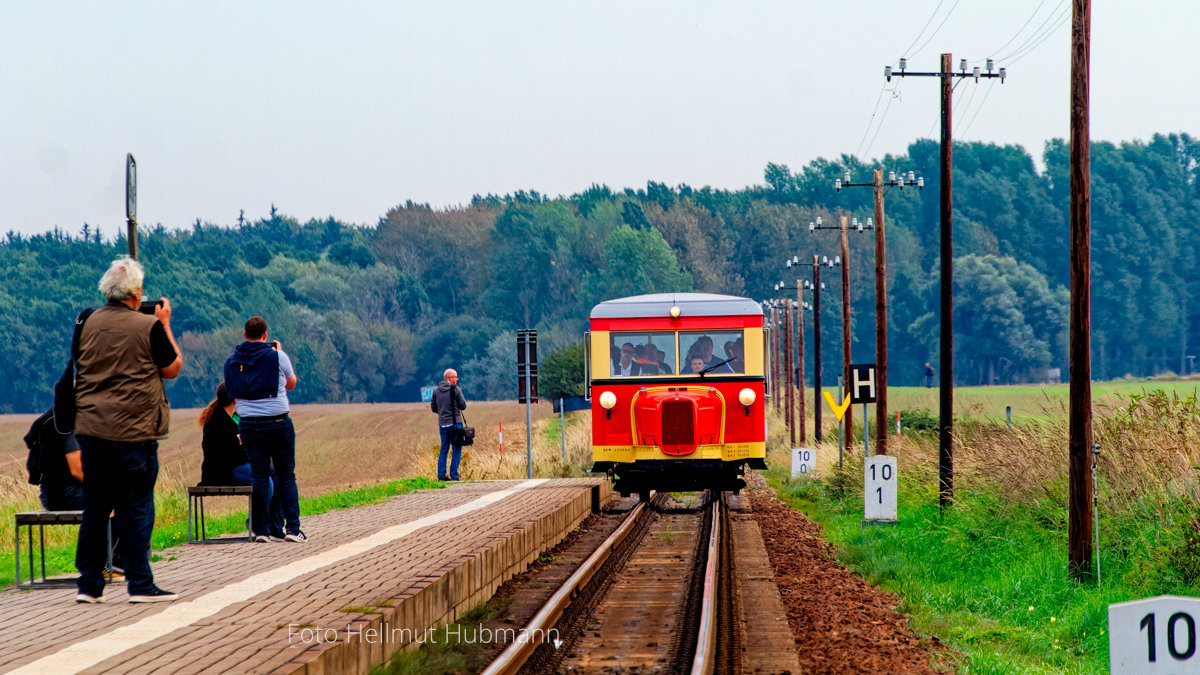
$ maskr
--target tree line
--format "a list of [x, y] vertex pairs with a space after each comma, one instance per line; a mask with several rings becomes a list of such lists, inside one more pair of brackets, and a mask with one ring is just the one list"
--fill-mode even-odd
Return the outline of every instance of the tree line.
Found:
[[[938, 146], [922, 139], [904, 153], [867, 164], [852, 156], [817, 160], [795, 170], [774, 163], [765, 167], [763, 184], [733, 191], [649, 182], [644, 188], [617, 190], [599, 184], [571, 196], [548, 197], [534, 191], [476, 196], [466, 205], [439, 209], [410, 201], [391, 209], [373, 226], [352, 226], [332, 218], [301, 223], [272, 208], [270, 216], [233, 225], [201, 223], [175, 230], [160, 225], [141, 231], [139, 243], [149, 297], [168, 296], [175, 309], [172, 324], [186, 359], [184, 371], [167, 389], [176, 407], [200, 406], [209, 400], [246, 317], [261, 314], [296, 364], [303, 384], [293, 393], [295, 402], [417, 401], [420, 388], [437, 382], [444, 367], [457, 367], [469, 397], [502, 399], [515, 397], [515, 328], [538, 327], [542, 358], [581, 342], [591, 306], [606, 299], [651, 292], [692, 291], [771, 298], [775, 283], [788, 282], [785, 257], [840, 254], [838, 232], [807, 230], [809, 221], [873, 215], [870, 190], [834, 192], [833, 181], [848, 170], [860, 182], [876, 167], [926, 176], [925, 191], [891, 189], [887, 195], [890, 383], [920, 384], [923, 363], [938, 361]], [[1022, 147], [959, 143], [954, 149], [955, 375], [960, 384], [1042, 382], [1054, 367], [1067, 372], [1068, 226], [1068, 146], [1058, 139], [1045, 145], [1041, 169]], [[1200, 235], [1188, 219], [1200, 211], [1200, 142], [1184, 133], [1119, 144], [1096, 142], [1092, 147], [1093, 366], [1096, 379], [1192, 372], [1200, 307], [1193, 301], [1200, 279], [1192, 270], [1200, 249]], [[80, 309], [103, 302], [95, 287], [108, 262], [128, 249], [123, 233], [109, 239], [88, 223], [78, 233], [8, 234], [0, 243], [0, 346], [4, 351], [0, 412], [34, 412], [48, 407], [53, 382], [66, 364], [72, 319]], [[853, 361], [874, 359], [874, 247], [870, 234], [850, 233], [850, 261]], [[550, 396], [577, 390], [578, 347], [555, 356]], [[840, 275], [826, 273], [822, 309], [827, 338], [840, 333]], [[828, 347], [822, 355], [826, 373], [839, 369], [841, 348]]]

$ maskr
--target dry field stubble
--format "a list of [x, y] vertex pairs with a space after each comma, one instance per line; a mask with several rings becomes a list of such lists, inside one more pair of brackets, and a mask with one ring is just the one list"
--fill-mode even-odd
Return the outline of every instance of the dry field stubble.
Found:
[[[1097, 465], [1099, 507], [1102, 515], [1136, 515], [1150, 510], [1161, 518], [1182, 508], [1200, 512], [1200, 405], [1194, 397], [1174, 393], [1139, 395], [1134, 399], [1105, 396], [1095, 401], [1094, 438], [1101, 450]], [[953, 463], [955, 491], [987, 490], [1001, 494], [1009, 505], [1065, 505], [1068, 482], [1068, 422], [1065, 402], [1047, 399], [1034, 416], [1037, 421], [1008, 427], [1002, 422], [983, 421], [976, 405], [964, 411], [966, 418], [956, 422]], [[898, 457], [898, 466], [905, 483], [936, 494], [938, 482], [938, 441], [935, 433], [891, 435], [888, 442], [888, 453]], [[819, 475], [829, 478], [837, 475], [838, 453], [835, 427], [826, 431], [823, 443], [813, 443], [810, 422], [808, 447], [817, 448]], [[771, 466], [790, 466], [786, 429], [778, 414], [769, 414], [772, 442], [769, 455]], [[840, 482], [847, 489], [861, 491], [862, 443], [860, 436], [851, 451], [844, 455], [845, 468]]]
[[[440, 441], [436, 420], [427, 403], [295, 405], [292, 414], [297, 436], [297, 477], [302, 497], [309, 497], [418, 476], [436, 478], [436, 461]], [[524, 406], [509, 402], [468, 402], [467, 419], [477, 430], [476, 444], [465, 451], [460, 473], [463, 480], [480, 480], [522, 478], [526, 475], [525, 456], [526, 439]], [[185, 487], [198, 483], [202, 458], [200, 429], [196, 425], [199, 409], [173, 410], [170, 437], [159, 444], [160, 473], [155, 493], [159, 523], [182, 522], [186, 517]], [[36, 487], [27, 484], [25, 470], [26, 450], [22, 438], [37, 415], [1, 415], [0, 420], [0, 541], [12, 541], [13, 513], [41, 508]], [[546, 402], [533, 406], [534, 476], [583, 475], [590, 459], [589, 414], [585, 411], [567, 415], [567, 466], [562, 465], [558, 432], [559, 420]], [[71, 528], [51, 528], [65, 532], [47, 537], [66, 541], [72, 538]], [[505, 445], [501, 454], [498, 435], [503, 422]], [[224, 505], [219, 500], [213, 507], [236, 508], [235, 504]]]

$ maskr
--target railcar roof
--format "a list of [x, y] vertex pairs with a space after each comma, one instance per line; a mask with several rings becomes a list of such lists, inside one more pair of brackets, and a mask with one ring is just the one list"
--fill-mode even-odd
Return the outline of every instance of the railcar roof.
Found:
[[712, 316], [729, 316], [762, 315], [763, 311], [757, 302], [744, 297], [699, 293], [662, 293], [635, 296], [605, 301], [595, 306], [589, 317], [593, 319], [626, 318], [657, 318], [668, 317], [671, 306], [678, 306], [681, 310], [681, 317]]

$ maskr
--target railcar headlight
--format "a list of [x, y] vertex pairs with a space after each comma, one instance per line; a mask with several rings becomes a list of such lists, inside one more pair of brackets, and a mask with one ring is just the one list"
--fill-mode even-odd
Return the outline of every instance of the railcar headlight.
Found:
[[599, 398], [600, 405], [607, 410], [611, 410], [616, 405], [617, 399], [616, 395], [610, 391], [603, 391]]
[[749, 406], [753, 404], [756, 400], [756, 394], [751, 388], [744, 388], [739, 393], [739, 400], [742, 405]]

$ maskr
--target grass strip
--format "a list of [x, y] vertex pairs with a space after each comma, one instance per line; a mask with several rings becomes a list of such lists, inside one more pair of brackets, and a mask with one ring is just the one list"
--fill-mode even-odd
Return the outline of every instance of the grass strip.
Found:
[[[435, 489], [445, 487], [444, 483], [421, 477], [404, 479], [367, 487], [315, 496], [300, 498], [301, 517], [383, 502], [392, 497], [423, 489]], [[187, 495], [161, 492], [156, 497], [157, 516], [151, 544], [154, 551], [164, 551], [187, 541]], [[76, 545], [73, 539], [67, 543], [46, 543], [46, 571], [48, 575], [73, 574]], [[205, 515], [206, 534], [210, 537], [245, 532], [247, 513], [240, 510], [221, 515]], [[0, 553], [0, 588], [15, 585], [15, 568], [12, 548]], [[23, 566], [28, 564], [25, 539], [22, 543]], [[150, 560], [163, 560], [164, 556], [156, 553]], [[170, 551], [166, 551], [166, 559], [174, 559]], [[35, 553], [34, 564], [39, 564]], [[34, 541], [36, 547], [37, 537], [35, 532]], [[71, 526], [55, 526], [59, 529]]]
[[[767, 480], [783, 500], [822, 526], [828, 540], [838, 548], [838, 562], [875, 584], [902, 597], [901, 611], [910, 614], [914, 631], [937, 636], [967, 657], [956, 666], [959, 673], [1102, 673], [1108, 670], [1107, 605], [1162, 594], [1200, 596], [1200, 580], [1172, 572], [1171, 564], [1155, 558], [1155, 549], [1139, 552], [1101, 546], [1102, 584], [1078, 583], [1067, 576], [1066, 506], [1059, 503], [1013, 504], [986, 490], [957, 491], [955, 506], [940, 512], [935, 487], [900, 478], [898, 524], [878, 527], [862, 527], [862, 498], [857, 468], [819, 480], [791, 479], [783, 468], [767, 472]], [[1140, 525], [1110, 521], [1102, 524], [1112, 541], [1115, 529]]]

